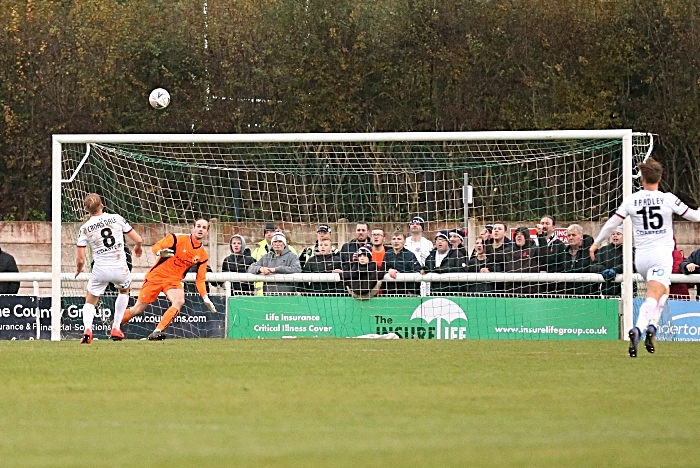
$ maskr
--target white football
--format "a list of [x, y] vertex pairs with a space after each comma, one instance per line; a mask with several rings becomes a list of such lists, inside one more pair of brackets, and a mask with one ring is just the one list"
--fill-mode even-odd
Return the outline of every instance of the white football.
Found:
[[156, 88], [150, 93], [149, 98], [149, 102], [152, 107], [156, 109], [164, 109], [169, 105], [170, 101], [170, 96], [167, 90], [160, 88]]

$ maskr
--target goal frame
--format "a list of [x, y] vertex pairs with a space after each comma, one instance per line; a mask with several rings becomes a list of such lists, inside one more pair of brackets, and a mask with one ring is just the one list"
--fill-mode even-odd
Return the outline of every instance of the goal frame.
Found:
[[[146, 143], [291, 143], [312, 142], [325, 143], [399, 141], [444, 141], [515, 140], [544, 140], [619, 139], [622, 145], [623, 197], [630, 195], [633, 189], [632, 168], [633, 149], [632, 144], [633, 131], [629, 129], [607, 130], [504, 131], [452, 132], [337, 133], [238, 134], [87, 134], [79, 135], [58, 134], [52, 136], [52, 243], [51, 256], [52, 260], [51, 283], [51, 341], [61, 341], [61, 267], [62, 263], [61, 240], [62, 233], [61, 184], [69, 181], [62, 179], [62, 144], [123, 143], [137, 144]], [[632, 223], [628, 218], [624, 223], [624, 239], [623, 248], [624, 258], [621, 303], [624, 330], [631, 328], [633, 313]]]

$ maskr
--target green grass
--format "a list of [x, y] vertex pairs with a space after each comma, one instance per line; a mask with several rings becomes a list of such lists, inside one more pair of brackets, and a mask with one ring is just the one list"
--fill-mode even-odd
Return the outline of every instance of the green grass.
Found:
[[692, 343], [659, 343], [656, 355], [648, 355], [642, 348], [638, 359], [629, 359], [624, 342], [450, 341], [319, 339], [315, 340], [171, 340], [163, 342], [126, 341], [119, 343], [98, 340], [88, 347], [74, 342], [0, 342], [0, 465], [5, 466], [305, 466], [637, 466], [696, 466], [698, 461], [697, 438], [700, 416], [699, 346]]

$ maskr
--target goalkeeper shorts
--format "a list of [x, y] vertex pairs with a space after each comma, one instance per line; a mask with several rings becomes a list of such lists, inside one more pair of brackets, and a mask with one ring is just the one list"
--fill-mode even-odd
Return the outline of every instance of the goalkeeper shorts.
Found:
[[181, 282], [177, 280], [168, 280], [160, 281], [146, 280], [143, 285], [139, 293], [138, 300], [143, 303], [153, 303], [161, 292], [167, 294], [167, 291], [174, 289], [178, 289], [182, 290], [184, 289]]

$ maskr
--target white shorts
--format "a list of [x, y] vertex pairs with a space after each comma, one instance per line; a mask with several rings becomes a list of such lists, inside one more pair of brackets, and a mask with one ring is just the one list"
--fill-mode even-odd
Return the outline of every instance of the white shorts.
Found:
[[87, 291], [94, 296], [100, 296], [103, 294], [109, 283], [114, 283], [117, 288], [122, 289], [128, 289], [132, 281], [130, 272], [126, 266], [121, 267], [115, 267], [103, 268], [94, 267], [87, 285]]
[[671, 284], [671, 276], [673, 265], [672, 253], [663, 250], [659, 252], [636, 252], [635, 264], [638, 273], [644, 277], [648, 281], [656, 281], [668, 286]]

